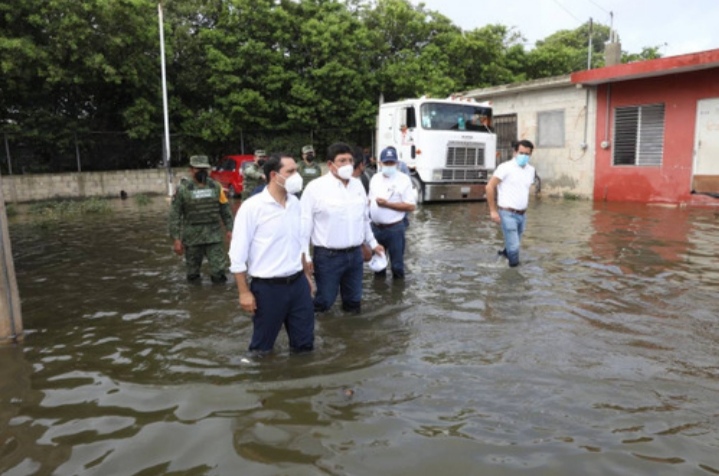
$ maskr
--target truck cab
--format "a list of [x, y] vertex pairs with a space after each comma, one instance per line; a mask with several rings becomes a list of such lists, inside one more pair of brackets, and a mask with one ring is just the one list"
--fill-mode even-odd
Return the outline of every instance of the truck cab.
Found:
[[380, 104], [377, 124], [377, 153], [389, 146], [395, 147], [400, 159], [409, 167], [419, 203], [426, 201], [486, 200], [485, 188], [496, 162], [496, 136], [491, 126], [492, 108], [488, 103], [478, 103], [464, 99], [435, 99], [423, 98]]

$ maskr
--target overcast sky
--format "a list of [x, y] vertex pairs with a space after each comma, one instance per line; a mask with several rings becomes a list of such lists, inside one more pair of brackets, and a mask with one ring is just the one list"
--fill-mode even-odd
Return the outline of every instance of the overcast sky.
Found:
[[719, 48], [719, 0], [494, 0], [409, 0], [414, 4], [424, 3], [427, 9], [437, 11], [451, 19], [454, 24], [465, 30], [471, 30], [490, 24], [500, 24], [516, 28], [527, 40], [526, 49], [532, 49], [536, 41], [544, 38], [559, 30], [577, 28], [591, 18], [596, 22], [609, 26], [611, 21], [610, 12], [613, 12], [613, 26], [619, 35], [623, 50], [632, 53], [638, 53], [646, 46], [659, 46], [663, 56], [671, 56]]

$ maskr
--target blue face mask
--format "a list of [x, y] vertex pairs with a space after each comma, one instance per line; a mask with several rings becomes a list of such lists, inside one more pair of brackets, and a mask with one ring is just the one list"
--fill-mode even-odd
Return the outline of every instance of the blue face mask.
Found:
[[382, 172], [385, 176], [390, 177], [394, 176], [396, 174], [397, 170], [397, 166], [388, 166], [386, 165], [382, 167]]
[[526, 166], [529, 162], [530, 156], [526, 154], [518, 154], [516, 157], [516, 161], [519, 166], [522, 167]]

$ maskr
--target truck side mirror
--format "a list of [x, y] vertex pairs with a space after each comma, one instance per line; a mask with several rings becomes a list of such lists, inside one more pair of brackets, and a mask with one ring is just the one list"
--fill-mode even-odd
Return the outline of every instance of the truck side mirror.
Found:
[[409, 129], [417, 128], [417, 124], [415, 111], [416, 110], [412, 107], [406, 109], [407, 116], [407, 120], [406, 124]]

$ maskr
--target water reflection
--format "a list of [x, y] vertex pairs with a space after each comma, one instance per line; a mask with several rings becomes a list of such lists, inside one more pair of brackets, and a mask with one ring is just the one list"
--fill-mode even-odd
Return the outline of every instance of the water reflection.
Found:
[[250, 318], [239, 311], [234, 284], [187, 286], [181, 259], [173, 254], [166, 233], [166, 200], [158, 199], [145, 208], [123, 201], [111, 215], [40, 224], [23, 219], [10, 223], [27, 338], [23, 347], [1, 349], [0, 472], [7, 474], [238, 474], [336, 474], [525, 474], [719, 474], [715, 456], [718, 429], [714, 397], [719, 388], [716, 295], [719, 278], [716, 260], [719, 228], [715, 212], [546, 200], [533, 203], [523, 246], [522, 267], [510, 270], [496, 255], [502, 233], [488, 220], [485, 203], [428, 206], [413, 214], [408, 234], [407, 264], [410, 274], [404, 283], [364, 276], [366, 293], [362, 317], [349, 316], [336, 309], [318, 318], [316, 353], [290, 357], [285, 335], [281, 334], [275, 354], [257, 361], [244, 358], [251, 331]]

